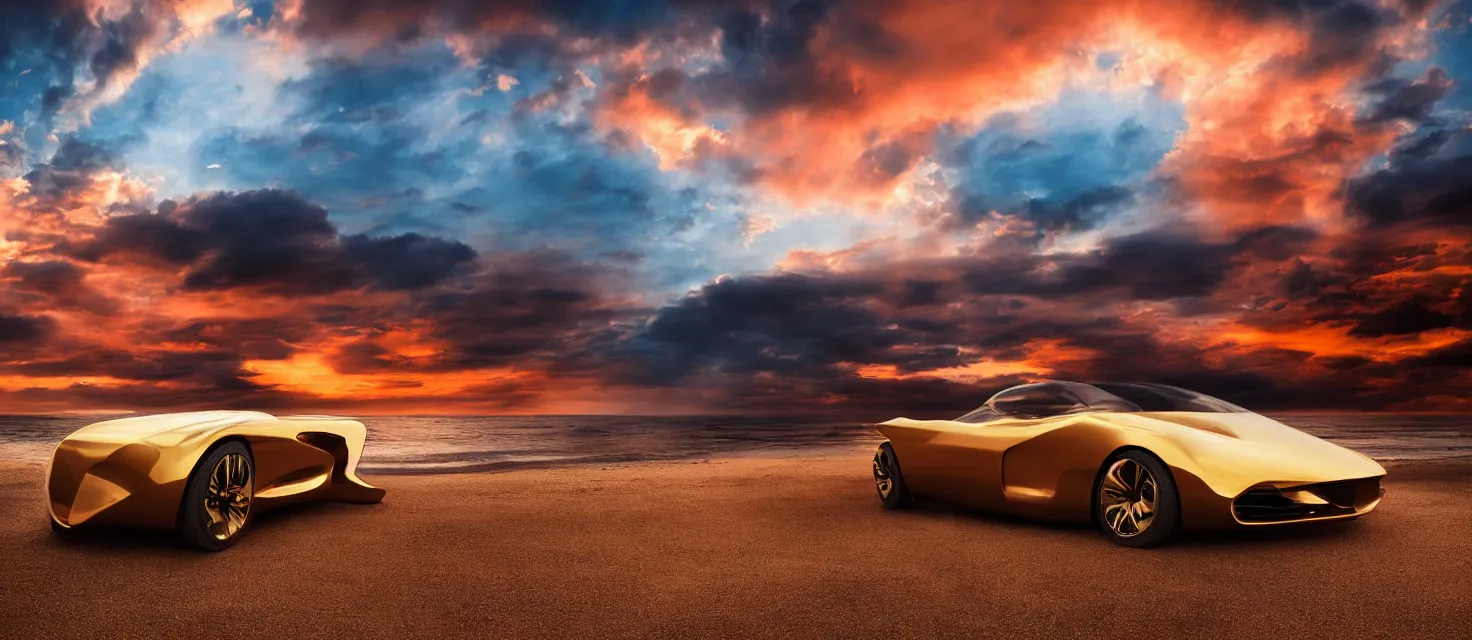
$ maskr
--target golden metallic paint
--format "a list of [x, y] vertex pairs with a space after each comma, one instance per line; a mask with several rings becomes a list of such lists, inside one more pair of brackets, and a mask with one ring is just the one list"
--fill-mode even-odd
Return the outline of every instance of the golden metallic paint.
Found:
[[218, 411], [181, 413], [119, 419], [89, 425], [69, 435], [58, 445], [46, 472], [45, 489], [50, 516], [61, 526], [120, 526], [163, 530], [174, 529], [187, 480], [206, 451], [226, 438], [246, 442], [255, 464], [254, 494], [251, 512], [316, 499], [368, 504], [380, 502], [384, 494], [355, 475], [366, 436], [366, 427], [354, 420], [321, 416], [273, 416], [260, 412]]
[[[1135, 446], [1153, 453], [1169, 466], [1180, 497], [1183, 524], [1191, 530], [1280, 523], [1242, 523], [1232, 514], [1232, 500], [1252, 487], [1269, 485], [1285, 489], [1314, 483], [1382, 477], [1385, 469], [1367, 457], [1257, 414], [1174, 412], [1092, 412], [1033, 419], [1004, 418], [981, 424], [899, 418], [878, 425], [879, 431], [891, 442], [907, 485], [915, 495], [930, 496], [978, 508], [1039, 519], [1084, 522], [1091, 519], [1095, 482], [1104, 463], [1118, 449]], [[1313, 519], [1353, 518], [1368, 512], [1379, 503], [1377, 499], [1355, 504], [1356, 512]]]

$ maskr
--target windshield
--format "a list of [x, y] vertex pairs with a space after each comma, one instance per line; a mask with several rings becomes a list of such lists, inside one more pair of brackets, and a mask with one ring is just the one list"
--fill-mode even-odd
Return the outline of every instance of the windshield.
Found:
[[993, 420], [1001, 416], [987, 405], [982, 406], [956, 419], [957, 422], [970, 423], [980, 423]]
[[1173, 386], [1147, 383], [1083, 383], [1060, 381], [1049, 381], [1016, 386], [997, 393], [982, 406], [956, 419], [966, 423], [982, 423], [1003, 418], [1036, 418], [1097, 411], [1139, 412], [1166, 411], [1220, 413], [1247, 413], [1247, 410], [1220, 399]]
[[1004, 390], [994, 395], [981, 407], [956, 419], [960, 422], [981, 423], [1004, 417], [1019, 418], [1035, 418], [1094, 411], [1140, 411], [1130, 403], [1090, 385], [1065, 381], [1047, 381], [1016, 386]]
[[1093, 386], [1125, 400], [1139, 407], [1137, 411], [1151, 412], [1162, 411], [1221, 413], [1249, 413], [1248, 410], [1221, 399], [1177, 387], [1160, 384], [1134, 383], [1094, 383]]

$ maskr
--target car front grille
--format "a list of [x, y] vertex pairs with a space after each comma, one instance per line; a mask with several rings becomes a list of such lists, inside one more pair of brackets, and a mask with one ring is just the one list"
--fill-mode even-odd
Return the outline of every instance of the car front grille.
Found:
[[[1241, 523], [1269, 523], [1286, 522], [1356, 514], [1370, 507], [1381, 496], [1380, 477], [1364, 479], [1314, 484], [1283, 488], [1257, 487], [1244, 492], [1233, 503], [1233, 513]], [[1291, 497], [1299, 492], [1306, 492], [1318, 497], [1324, 503], [1302, 502]]]

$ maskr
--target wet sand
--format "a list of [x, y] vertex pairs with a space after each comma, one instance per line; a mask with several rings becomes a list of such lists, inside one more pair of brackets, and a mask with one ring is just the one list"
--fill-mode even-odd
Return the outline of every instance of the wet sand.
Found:
[[496, 474], [369, 477], [390, 492], [381, 506], [319, 505], [262, 515], [237, 547], [218, 554], [197, 553], [156, 535], [111, 533], [61, 541], [45, 525], [38, 463], [0, 462], [0, 636], [9, 637], [640, 637], [1123, 637], [1467, 637], [1472, 614], [1472, 464], [1444, 463], [1391, 469], [1386, 502], [1361, 521], [1228, 534], [1194, 535], [1161, 550], [1115, 548], [1092, 529], [1027, 523], [932, 505], [904, 512], [882, 511], [870, 485], [867, 448], [814, 456], [533, 470]]

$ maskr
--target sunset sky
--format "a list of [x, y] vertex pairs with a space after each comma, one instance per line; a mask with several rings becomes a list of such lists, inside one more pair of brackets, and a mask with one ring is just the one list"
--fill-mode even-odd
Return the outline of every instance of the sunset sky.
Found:
[[231, 407], [345, 413], [701, 413], [815, 411], [881, 415], [965, 411], [1007, 384], [1042, 378], [1139, 380], [1179, 384], [1260, 409], [1472, 411], [1472, 4], [1412, 0], [782, 1], [472, 0], [0, 0], [0, 413]]

